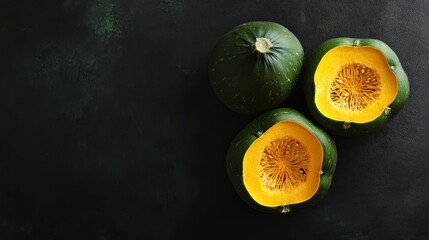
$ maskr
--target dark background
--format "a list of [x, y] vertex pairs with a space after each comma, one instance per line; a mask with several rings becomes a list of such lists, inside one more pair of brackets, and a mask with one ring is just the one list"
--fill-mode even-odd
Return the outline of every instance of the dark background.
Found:
[[[0, 1], [0, 12], [0, 239], [174, 239], [211, 237], [309, 239], [429, 239], [429, 143], [427, 139], [429, 116], [429, 86], [428, 82], [429, 62], [429, 1], [298, 1], [213, 1], [169, 0], [156, 1], [136, 0], [84, 0], [28, 1]], [[275, 21], [289, 28], [300, 40], [307, 56], [321, 43], [330, 38], [343, 36], [380, 39], [393, 48], [401, 61], [410, 81], [411, 92], [409, 100], [402, 112], [381, 131], [370, 136], [350, 138], [335, 137], [339, 158], [332, 186], [327, 196], [316, 206], [282, 215], [263, 214], [252, 209], [239, 199], [227, 177], [224, 164], [225, 151], [233, 138], [254, 116], [241, 115], [230, 111], [217, 100], [209, 85], [207, 67], [209, 55], [217, 40], [234, 26], [253, 19]], [[293, 94], [284, 106], [294, 107], [309, 117], [303, 98], [302, 86], [298, 85]]]

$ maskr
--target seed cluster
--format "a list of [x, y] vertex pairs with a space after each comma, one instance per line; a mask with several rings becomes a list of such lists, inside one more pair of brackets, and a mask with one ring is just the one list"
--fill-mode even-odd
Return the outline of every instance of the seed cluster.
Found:
[[259, 175], [264, 185], [272, 191], [286, 192], [296, 187], [305, 182], [308, 173], [309, 157], [308, 151], [306, 149], [299, 141], [292, 137], [286, 136], [286, 137], [277, 139], [271, 142], [265, 147], [260, 163]]
[[381, 88], [381, 83], [379, 75], [376, 70], [359, 63], [351, 63], [343, 66], [338, 73], [335, 79], [330, 83], [330, 98], [336, 105], [349, 110], [356, 111], [360, 111], [364, 109], [380, 96]]

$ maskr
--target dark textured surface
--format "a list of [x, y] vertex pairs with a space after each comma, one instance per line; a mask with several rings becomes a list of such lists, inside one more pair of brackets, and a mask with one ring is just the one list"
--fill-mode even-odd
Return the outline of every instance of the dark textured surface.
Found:
[[[429, 239], [429, 143], [427, 139], [429, 116], [428, 76], [429, 68], [429, 4], [428, 0], [412, 1], [279, 1], [191, 1], [179, 0], [143, 1], [95, 0], [31, 1], [0, 1], [0, 128], [0, 239], [181, 239], [185, 237], [265, 237], [335, 239]], [[216, 99], [209, 85], [207, 70], [208, 57], [217, 39], [234, 26], [250, 20], [270, 20], [284, 25], [300, 39], [307, 57], [321, 42], [329, 38], [343, 36], [381, 39], [395, 50], [409, 76], [411, 91], [409, 101], [400, 114], [381, 131], [371, 136], [351, 138], [334, 138], [338, 148], [338, 163], [332, 186], [326, 197], [317, 206], [283, 215], [273, 215], [256, 212], [241, 201], [227, 178], [224, 163], [226, 150], [236, 133], [254, 118], [230, 112]], [[299, 85], [285, 106], [296, 108], [307, 115], [302, 90]]]

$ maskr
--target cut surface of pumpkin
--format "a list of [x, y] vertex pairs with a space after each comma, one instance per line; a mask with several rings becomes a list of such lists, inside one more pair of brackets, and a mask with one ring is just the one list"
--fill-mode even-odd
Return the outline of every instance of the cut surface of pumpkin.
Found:
[[338, 121], [361, 123], [365, 123], [370, 122], [379, 117], [395, 99], [398, 91], [398, 85], [395, 73], [391, 69], [386, 57], [379, 49], [368, 46], [339, 46], [330, 50], [323, 56], [318, 65], [314, 74], [315, 92], [315, 102], [318, 109], [325, 117]]
[[243, 161], [243, 181], [246, 188], [253, 199], [262, 206], [272, 207], [283, 206], [303, 202], [309, 199], [317, 192], [320, 182], [320, 177], [323, 159], [323, 149], [321, 144], [317, 137], [306, 128], [294, 121], [285, 120], [275, 124], [264, 133], [256, 140], [252, 144], [245, 153]]

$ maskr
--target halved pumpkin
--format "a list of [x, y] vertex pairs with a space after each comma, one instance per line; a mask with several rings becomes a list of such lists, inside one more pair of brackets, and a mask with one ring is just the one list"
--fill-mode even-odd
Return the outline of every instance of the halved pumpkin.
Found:
[[378, 40], [370, 39], [361, 39], [339, 38], [327, 41], [317, 50], [306, 66], [305, 81], [304, 85], [307, 99], [311, 112], [320, 125], [339, 135], [354, 135], [370, 133], [381, 128], [402, 108], [408, 98], [409, 86], [407, 77], [395, 53], [384, 43]]
[[263, 206], [274, 207], [299, 203], [307, 200], [313, 196], [317, 191], [320, 181], [320, 174], [323, 158], [323, 150], [320, 142], [315, 135], [300, 124], [289, 120], [284, 120], [271, 127], [254, 142], [252, 144], [246, 152], [243, 161], [243, 176], [244, 184], [249, 193], [256, 202]]
[[233, 141], [227, 155], [227, 167], [230, 178], [241, 197], [252, 206], [263, 211], [271, 211], [288, 212], [292, 208], [321, 198], [328, 190], [335, 167], [336, 159], [336, 149], [332, 139], [306, 119], [303, 115], [292, 109], [283, 108], [267, 112], [256, 119], [245, 128]]

